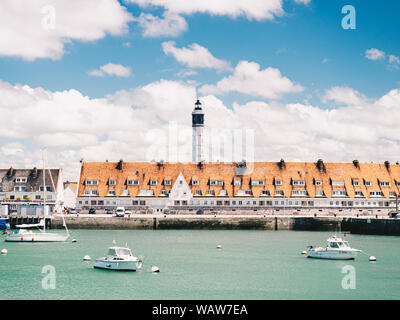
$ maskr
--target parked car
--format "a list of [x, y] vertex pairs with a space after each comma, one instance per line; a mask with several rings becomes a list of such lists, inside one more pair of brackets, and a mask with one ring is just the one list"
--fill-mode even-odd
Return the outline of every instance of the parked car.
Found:
[[111, 209], [106, 209], [106, 214], [113, 214], [113, 210]]
[[95, 214], [96, 212], [96, 210], [94, 208], [90, 208], [89, 210], [89, 214]]
[[116, 216], [119, 217], [124, 217], [125, 213], [125, 208], [123, 207], [117, 207], [116, 212]]
[[75, 208], [71, 208], [69, 212], [69, 214], [76, 214], [77, 212]]
[[125, 214], [127, 215], [131, 215], [132, 213], [133, 212], [129, 210], [125, 210]]

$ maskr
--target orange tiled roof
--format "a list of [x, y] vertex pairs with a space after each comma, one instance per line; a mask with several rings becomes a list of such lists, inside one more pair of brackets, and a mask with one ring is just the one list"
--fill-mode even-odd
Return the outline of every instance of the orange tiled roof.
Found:
[[[355, 190], [361, 190], [365, 196], [369, 197], [369, 191], [381, 191], [385, 197], [389, 197], [390, 191], [395, 191], [398, 195], [399, 189], [396, 185], [396, 181], [400, 181], [400, 165], [389, 165], [389, 171], [384, 164], [362, 163], [357, 167], [352, 163], [325, 163], [325, 170], [319, 170], [314, 162], [291, 162], [285, 163], [285, 167], [280, 169], [277, 162], [256, 162], [247, 165], [248, 169], [244, 171], [244, 175], [238, 175], [236, 163], [204, 163], [203, 167], [195, 163], [166, 163], [162, 165], [152, 162], [124, 162], [121, 170], [117, 169], [117, 162], [83, 162], [80, 176], [78, 196], [84, 196], [84, 189], [97, 189], [100, 197], [106, 196], [109, 189], [115, 189], [116, 196], [120, 196], [124, 189], [128, 189], [131, 197], [137, 196], [141, 190], [154, 190], [155, 196], [160, 196], [162, 188], [170, 191], [181, 171], [194, 195], [197, 190], [201, 190], [203, 195], [207, 195], [207, 190], [214, 190], [217, 196], [222, 188], [227, 190], [227, 196], [232, 197], [240, 190], [252, 190], [253, 196], [259, 197], [263, 190], [269, 190], [273, 197], [277, 190], [283, 190], [286, 197], [290, 197], [293, 190], [306, 189], [309, 197], [315, 197], [317, 190], [323, 190], [326, 197], [332, 197], [332, 190], [341, 190], [345, 189], [349, 197], [355, 197]], [[98, 180], [98, 185], [84, 186], [85, 179], [92, 180]], [[292, 186], [292, 180], [305, 180], [305, 186]], [[223, 180], [223, 185], [209, 186], [209, 180]], [[264, 185], [250, 185], [252, 180], [264, 180]], [[126, 180], [139, 180], [139, 185], [126, 185]], [[332, 186], [332, 181], [344, 181], [344, 186]], [[391, 182], [389, 187], [379, 186], [379, 181]], [[107, 183], [109, 179], [116, 180], [116, 186], [111, 186]], [[172, 184], [165, 186], [162, 181], [172, 179]], [[241, 179], [241, 185], [233, 185], [233, 180]], [[282, 185], [278, 186], [274, 185], [274, 180], [282, 180]], [[322, 186], [316, 186], [314, 180], [322, 180]], [[359, 180], [360, 186], [353, 186], [353, 180]], [[157, 185], [150, 185], [150, 180], [157, 180]], [[363, 181], [370, 181], [372, 186], [365, 186]], [[198, 181], [198, 185], [191, 185], [192, 179]]]

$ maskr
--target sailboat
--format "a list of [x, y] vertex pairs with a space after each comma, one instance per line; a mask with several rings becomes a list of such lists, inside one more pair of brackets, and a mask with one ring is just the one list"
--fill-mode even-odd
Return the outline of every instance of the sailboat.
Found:
[[[44, 219], [41, 219], [39, 223], [35, 224], [26, 224], [16, 225], [18, 231], [14, 233], [8, 233], [4, 241], [13, 242], [63, 242], [67, 240], [70, 235], [63, 216], [62, 215], [63, 225], [65, 228], [66, 232], [65, 234], [46, 232], [46, 224], [45, 220], [47, 215], [46, 204], [46, 196], [45, 163], [43, 156], [43, 213]], [[29, 228], [36, 228], [39, 230], [37, 231], [26, 230]]]

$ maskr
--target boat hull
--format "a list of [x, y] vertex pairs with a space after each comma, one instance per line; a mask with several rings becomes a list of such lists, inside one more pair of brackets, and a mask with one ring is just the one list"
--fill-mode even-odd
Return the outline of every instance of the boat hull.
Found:
[[353, 260], [356, 258], [358, 251], [338, 250], [315, 249], [309, 249], [307, 252], [307, 258], [321, 259], [336, 260]]
[[122, 260], [113, 261], [100, 259], [96, 259], [93, 266], [94, 268], [118, 271], [136, 271], [137, 269], [137, 262], [135, 261], [120, 261]]
[[10, 234], [6, 236], [5, 241], [10, 242], [62, 242], [66, 241], [69, 237], [69, 235], [52, 233], [44, 233], [26, 232], [28, 233], [20, 234]]

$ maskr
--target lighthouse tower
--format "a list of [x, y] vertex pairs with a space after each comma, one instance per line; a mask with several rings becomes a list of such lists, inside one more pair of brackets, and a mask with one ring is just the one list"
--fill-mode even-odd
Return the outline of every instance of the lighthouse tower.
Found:
[[203, 139], [204, 117], [204, 113], [202, 109], [202, 105], [200, 101], [196, 100], [195, 107], [192, 113], [192, 126], [193, 130], [192, 151], [192, 162], [198, 162], [204, 160]]

